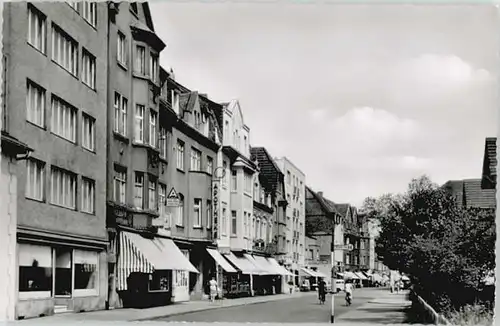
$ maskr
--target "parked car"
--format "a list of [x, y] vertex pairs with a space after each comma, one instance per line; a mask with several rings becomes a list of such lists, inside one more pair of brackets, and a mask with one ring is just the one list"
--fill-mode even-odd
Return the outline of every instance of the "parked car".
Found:
[[309, 280], [305, 279], [302, 283], [300, 287], [300, 291], [306, 292], [310, 290], [310, 285]]
[[332, 293], [331, 280], [325, 280], [325, 291], [328, 293]]

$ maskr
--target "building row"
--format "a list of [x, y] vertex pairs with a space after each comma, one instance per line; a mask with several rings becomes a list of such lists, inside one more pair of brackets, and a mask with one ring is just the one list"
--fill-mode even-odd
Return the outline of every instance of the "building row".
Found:
[[[0, 287], [8, 290], [1, 302], [4, 319], [23, 319], [70, 311], [76, 312], [125, 307], [148, 307], [204, 298], [208, 294], [207, 282], [215, 277], [224, 297], [294, 292], [305, 277], [330, 276], [328, 243], [333, 230], [327, 222], [339, 219], [335, 232], [335, 244], [353, 246], [351, 250], [339, 249], [334, 252], [339, 272], [375, 269], [373, 239], [369, 236], [368, 224], [353, 206], [335, 204], [307, 186], [305, 173], [286, 157], [275, 158], [263, 147], [252, 146], [251, 133], [238, 100], [219, 103], [177, 81], [173, 72], [161, 67], [159, 59], [167, 44], [156, 34], [148, 3], [130, 2], [11, 2], [3, 6], [2, 108], [2, 199], [1, 252], [4, 259], [0, 276]], [[305, 224], [315, 224], [316, 228], [307, 228]]]

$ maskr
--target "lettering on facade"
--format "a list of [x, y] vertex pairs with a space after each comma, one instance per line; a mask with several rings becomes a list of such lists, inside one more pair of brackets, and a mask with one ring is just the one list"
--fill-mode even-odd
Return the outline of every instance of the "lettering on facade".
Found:
[[218, 185], [214, 183], [213, 192], [213, 198], [212, 202], [213, 208], [212, 210], [213, 214], [213, 221], [212, 225], [213, 239], [216, 240], [218, 239]]

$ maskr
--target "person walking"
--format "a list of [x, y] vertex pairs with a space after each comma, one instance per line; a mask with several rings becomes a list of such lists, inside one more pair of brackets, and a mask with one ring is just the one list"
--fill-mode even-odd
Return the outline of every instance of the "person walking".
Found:
[[352, 280], [347, 280], [345, 286], [345, 294], [346, 306], [351, 305], [353, 296], [353, 292], [354, 288], [352, 282]]
[[326, 284], [324, 280], [322, 279], [320, 279], [318, 283], [318, 292], [319, 300], [320, 304], [324, 304], [324, 303], [326, 299]]
[[212, 278], [209, 282], [210, 300], [212, 302], [214, 302], [217, 294], [217, 283], [214, 276]]

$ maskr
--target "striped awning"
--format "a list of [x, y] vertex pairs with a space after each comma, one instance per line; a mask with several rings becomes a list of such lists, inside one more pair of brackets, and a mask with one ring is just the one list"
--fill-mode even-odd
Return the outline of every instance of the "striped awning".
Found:
[[253, 255], [255, 256], [251, 256], [260, 269], [264, 271], [262, 275], [279, 275], [275, 269], [273, 267], [268, 261], [265, 257], [259, 256]]
[[359, 277], [355, 274], [353, 272], [347, 271], [344, 274], [344, 278], [347, 279], [359, 279]]
[[213, 249], [207, 248], [207, 251], [212, 257], [215, 261], [225, 272], [232, 273], [237, 273], [237, 270], [233, 268], [229, 262], [215, 249]]
[[153, 273], [154, 270], [181, 270], [198, 273], [197, 269], [194, 267], [179, 249], [172, 240], [163, 238], [155, 238], [151, 239], [145, 238], [138, 234], [124, 231], [121, 231], [119, 238], [119, 254], [117, 266], [117, 290], [127, 290], [127, 279], [131, 273], [137, 272], [140, 273]]
[[358, 278], [362, 280], [366, 280], [368, 279], [363, 273], [359, 272], [358, 272], [353, 273], [357, 276], [358, 276]]
[[274, 266], [275, 270], [277, 271], [278, 275], [287, 276], [295, 276], [284, 267], [280, 265], [279, 264], [274, 258], [267, 258], [267, 259], [272, 266]]

